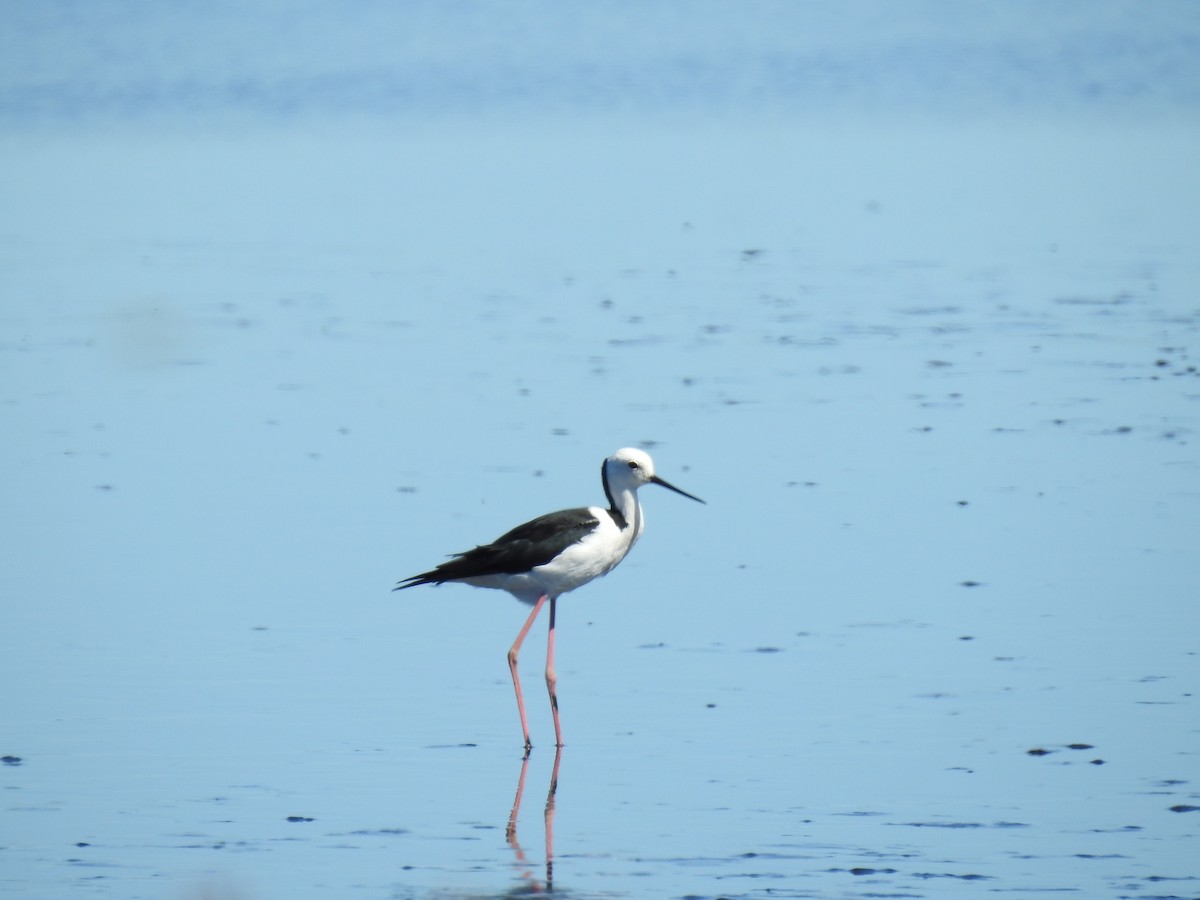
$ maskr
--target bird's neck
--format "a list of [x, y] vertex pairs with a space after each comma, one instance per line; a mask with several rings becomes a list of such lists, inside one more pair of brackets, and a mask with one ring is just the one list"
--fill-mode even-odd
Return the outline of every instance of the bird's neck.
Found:
[[610, 495], [610, 512], [620, 529], [633, 528], [635, 536], [641, 531], [642, 523], [642, 513], [636, 491], [632, 490], [626, 490]]
[[642, 518], [636, 490], [628, 486], [620, 487], [615, 490], [610, 486], [606, 468], [603, 472], [603, 481], [605, 493], [609, 503], [609, 511], [617, 525], [622, 530], [633, 527], [635, 536], [640, 533], [642, 525]]

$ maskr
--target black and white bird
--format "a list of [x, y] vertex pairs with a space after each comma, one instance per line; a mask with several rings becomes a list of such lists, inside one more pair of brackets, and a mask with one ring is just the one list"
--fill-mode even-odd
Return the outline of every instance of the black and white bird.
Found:
[[656, 484], [701, 503], [705, 501], [676, 487], [656, 475], [652, 458], [642, 450], [624, 447], [602, 463], [602, 480], [609, 507], [582, 507], [546, 514], [516, 527], [490, 543], [459, 554], [430, 571], [401, 580], [396, 590], [427, 584], [458, 582], [474, 586], [504, 590], [533, 608], [508, 653], [508, 663], [514, 684], [526, 751], [531, 743], [517, 665], [520, 647], [547, 599], [550, 603], [546, 675], [557, 745], [563, 746], [558, 710], [554, 664], [555, 615], [557, 598], [609, 572], [623, 560], [643, 532], [644, 518], [636, 491], [646, 484]]

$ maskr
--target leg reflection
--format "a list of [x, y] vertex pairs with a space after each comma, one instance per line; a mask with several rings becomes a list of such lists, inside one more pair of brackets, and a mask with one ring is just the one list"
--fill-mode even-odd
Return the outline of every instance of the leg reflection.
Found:
[[547, 890], [552, 890], [553, 884], [553, 830], [556, 796], [562, 747], [560, 745], [556, 750], [547, 797], [544, 816], [546, 859], [546, 884]]
[[555, 754], [544, 814], [546, 859], [544, 882], [535, 877], [532, 869], [518, 840], [517, 829], [529, 759], [528, 753], [523, 757], [515, 797], [506, 828], [506, 840], [514, 852], [521, 878], [527, 882], [527, 890], [535, 892], [553, 891], [553, 827], [555, 811], [555, 801], [561, 756], [561, 747]]

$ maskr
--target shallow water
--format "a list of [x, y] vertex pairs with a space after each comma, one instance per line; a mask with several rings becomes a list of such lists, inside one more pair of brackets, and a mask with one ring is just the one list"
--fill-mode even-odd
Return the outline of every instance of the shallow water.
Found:
[[[607, 68], [542, 89], [487, 39], [488, 12], [456, 24], [429, 10], [454, 79], [406, 104], [378, 89], [379, 27], [413, 23], [377, 9], [355, 26], [315, 9], [273, 54], [104, 56], [102, 48], [185, 32], [196, 18], [93, 22], [90, 44], [66, 22], [25, 18], [26, 42], [96, 66], [91, 95], [10, 63], [3, 111], [0, 347], [3, 497], [0, 895], [134, 898], [477, 897], [545, 890], [577, 897], [1200, 897], [1196, 724], [1200, 382], [1195, 109], [1172, 18], [1114, 3], [1071, 58], [1054, 49], [1084, 27], [1068, 6], [1043, 15], [1042, 70], [1003, 51], [1025, 45], [1020, 22], [964, 22], [932, 3], [887, 38], [831, 24], [801, 47], [821, 77], [807, 93], [779, 75], [776, 31], [753, 17], [673, 33], [706, 71], [740, 71], [745, 81], [670, 101], [680, 56], [636, 41]], [[503, 657], [526, 612], [506, 595], [451, 586], [392, 595], [392, 583], [545, 510], [600, 501], [599, 460], [629, 443], [650, 448], [663, 475], [709, 505], [648, 489], [646, 536], [619, 570], [559, 604], [558, 669], [565, 740], [547, 829], [554, 755], [540, 684], [544, 623], [522, 655], [535, 748], [526, 765]], [[278, 16], [264, 12], [198, 33], [202, 46], [263, 46]], [[532, 35], [567, 58], [601, 58], [572, 21], [539, 18]], [[1105, 27], [1142, 41], [1142, 53], [1109, 53], [1100, 101], [1082, 83]], [[362, 67], [302, 51], [324, 34], [359, 34]], [[913, 59], [956, 65], [974, 58], [977, 78], [930, 87]], [[661, 91], [629, 94], [631, 70]], [[890, 89], [900, 105], [871, 113]], [[1152, 89], [1137, 74], [1162, 63]]]

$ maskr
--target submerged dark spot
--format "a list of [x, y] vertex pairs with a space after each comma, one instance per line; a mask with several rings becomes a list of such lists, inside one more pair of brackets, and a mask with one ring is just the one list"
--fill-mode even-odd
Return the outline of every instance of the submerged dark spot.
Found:
[[940, 873], [914, 873], [915, 877], [924, 879], [939, 878], [951, 878], [963, 880], [986, 880], [992, 877], [973, 873], [966, 874]]
[[305, 823], [314, 821], [313, 817], [297, 816], [288, 816], [285, 821], [292, 823]]
[[395, 827], [386, 827], [377, 829], [362, 829], [351, 831], [349, 834], [359, 836], [387, 836], [409, 834], [407, 829]]

